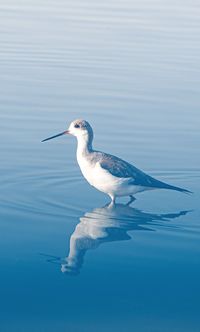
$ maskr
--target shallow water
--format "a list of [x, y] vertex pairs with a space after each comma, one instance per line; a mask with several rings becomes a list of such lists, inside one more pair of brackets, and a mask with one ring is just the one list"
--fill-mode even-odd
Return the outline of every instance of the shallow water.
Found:
[[[140, 332], [175, 331], [199, 331], [200, 261], [199, 192], [200, 166], [199, 141], [200, 107], [199, 94], [200, 72], [199, 61], [200, 7], [198, 1], [128, 1], [50, 1], [2, 0], [0, 6], [0, 35], [1, 39], [0, 68], [1, 75], [0, 92], [1, 109], [0, 114], [1, 175], [0, 182], [0, 239], [1, 273], [0, 277], [1, 311], [0, 325], [1, 331], [67, 331], [71, 332], [110, 331], [136, 331]], [[76, 163], [75, 154], [76, 142], [72, 137], [64, 137], [41, 144], [42, 139], [65, 129], [71, 121], [78, 117], [88, 119], [95, 131], [95, 148], [116, 154], [161, 180], [194, 191], [193, 196], [167, 191], [155, 191], [138, 195], [136, 202], [129, 207], [125, 206], [126, 199], [121, 199], [115, 209], [104, 205], [110, 200], [103, 194], [90, 187], [82, 177]]]

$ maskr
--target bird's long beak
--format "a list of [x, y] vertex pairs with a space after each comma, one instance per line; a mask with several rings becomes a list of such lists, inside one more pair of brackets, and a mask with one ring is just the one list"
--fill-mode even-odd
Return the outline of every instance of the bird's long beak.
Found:
[[64, 131], [60, 133], [53, 136], [47, 138], [41, 141], [42, 142], [44, 142], [52, 139], [66, 134], [70, 134], [69, 130], [65, 130], [67, 131]]

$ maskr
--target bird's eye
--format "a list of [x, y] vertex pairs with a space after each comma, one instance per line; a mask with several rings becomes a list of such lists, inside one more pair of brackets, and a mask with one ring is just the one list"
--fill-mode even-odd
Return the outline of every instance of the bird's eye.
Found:
[[80, 128], [80, 125], [76, 124], [73, 126], [76, 128]]

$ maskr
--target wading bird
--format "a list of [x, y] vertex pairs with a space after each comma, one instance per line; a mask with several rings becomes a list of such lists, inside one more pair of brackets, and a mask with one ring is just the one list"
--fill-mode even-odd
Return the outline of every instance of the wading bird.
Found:
[[88, 122], [81, 119], [79, 119], [72, 122], [67, 130], [58, 134], [45, 139], [42, 142], [67, 134], [70, 134], [76, 137], [78, 142], [77, 149], [77, 160], [83, 175], [90, 184], [97, 189], [109, 195], [113, 204], [115, 203], [116, 197], [126, 196], [130, 196], [129, 204], [135, 200], [134, 194], [148, 190], [161, 189], [167, 189], [174, 190], [185, 193], [191, 193], [190, 191], [165, 183], [154, 178], [127, 162], [113, 155], [94, 150], [92, 145], [93, 139], [93, 132], [92, 128]]

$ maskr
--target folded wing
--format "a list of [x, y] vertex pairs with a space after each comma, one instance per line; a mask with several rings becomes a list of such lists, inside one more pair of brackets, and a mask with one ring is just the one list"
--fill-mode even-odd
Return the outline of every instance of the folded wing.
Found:
[[130, 178], [130, 184], [162, 189], [168, 189], [180, 191], [180, 192], [191, 193], [190, 191], [174, 186], [167, 184], [152, 177], [143, 172], [139, 169], [125, 161], [121, 159], [111, 155], [107, 154], [102, 154], [102, 158], [99, 161], [101, 167], [109, 172], [114, 176], [121, 178]]

